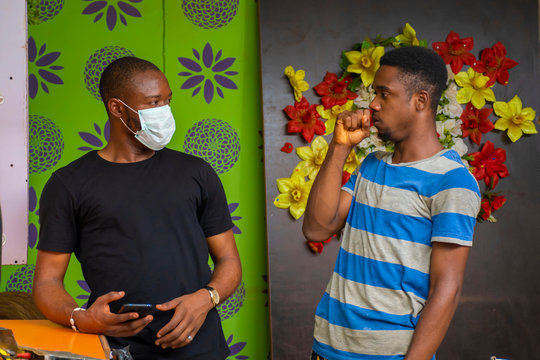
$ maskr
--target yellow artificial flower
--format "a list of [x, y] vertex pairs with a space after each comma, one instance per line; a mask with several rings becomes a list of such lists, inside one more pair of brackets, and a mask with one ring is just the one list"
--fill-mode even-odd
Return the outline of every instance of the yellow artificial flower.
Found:
[[461, 72], [455, 75], [455, 81], [462, 88], [457, 93], [456, 99], [460, 104], [464, 104], [471, 102], [475, 108], [480, 109], [485, 106], [486, 100], [494, 102], [496, 99], [491, 86], [486, 86], [490, 78], [479, 73], [475, 72], [470, 66], [466, 73], [465, 72]]
[[367, 87], [373, 82], [376, 72], [380, 66], [380, 59], [384, 53], [384, 47], [380, 46], [366, 48], [361, 51], [355, 51], [345, 52], [345, 56], [351, 64], [347, 67], [347, 71], [351, 73], [356, 73], [361, 75], [361, 79], [364, 85]]
[[300, 102], [303, 96], [302, 93], [308, 90], [310, 86], [304, 79], [305, 78], [305, 74], [304, 70], [299, 70], [295, 72], [292, 66], [286, 66], [284, 73], [288, 78], [291, 85], [293, 87], [295, 99], [298, 102]]
[[274, 202], [274, 206], [285, 209], [288, 208], [290, 213], [295, 219], [299, 219], [305, 211], [306, 206], [309, 193], [313, 184], [313, 179], [306, 182], [304, 176], [300, 170], [295, 169], [290, 178], [283, 178], [277, 179], [277, 187], [281, 194], [277, 196]]
[[328, 149], [328, 144], [326, 140], [321, 136], [317, 136], [310, 146], [299, 147], [295, 149], [297, 154], [302, 160], [296, 167], [304, 176], [308, 176], [310, 179], [314, 179], [317, 175], [322, 164], [326, 156]]
[[522, 101], [516, 94], [508, 103], [502, 102], [495, 102], [493, 106], [495, 113], [500, 117], [494, 124], [495, 129], [503, 131], [507, 130], [507, 134], [513, 143], [520, 138], [523, 134], [536, 134], [537, 130], [533, 122], [537, 113], [530, 107], [522, 108]]
[[354, 102], [353, 100], [349, 100], [343, 105], [336, 105], [329, 109], [325, 109], [323, 105], [320, 105], [315, 108], [321, 117], [327, 120], [325, 123], [326, 129], [325, 136], [331, 133], [334, 131], [337, 115], [343, 111], [348, 110], [346, 111], [351, 111], [353, 106]]
[[404, 28], [403, 33], [397, 36], [396, 37], [397, 42], [392, 43], [393, 47], [398, 47], [404, 45], [420, 46], [420, 43], [416, 36], [416, 32], [409, 23], [406, 23]]
[[360, 165], [361, 162], [356, 153], [355, 149], [353, 149], [348, 156], [343, 170], [351, 174], [352, 174], [356, 168]]

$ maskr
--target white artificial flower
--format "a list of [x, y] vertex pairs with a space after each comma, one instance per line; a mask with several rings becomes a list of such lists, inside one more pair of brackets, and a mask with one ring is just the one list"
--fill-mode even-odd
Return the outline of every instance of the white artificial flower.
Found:
[[445, 123], [441, 121], [436, 121], [436, 130], [439, 136], [439, 139], [442, 139], [444, 136]]
[[462, 121], [458, 119], [448, 119], [442, 124], [444, 124], [444, 128], [448, 130], [453, 138], [457, 137], [462, 135], [462, 132], [461, 127]]
[[448, 86], [445, 92], [446, 97], [450, 99], [454, 99], [456, 98], [458, 89], [457, 90], [457, 85], [455, 82], [451, 82]]
[[454, 145], [452, 148], [454, 150], [461, 156], [465, 155], [466, 154], [468, 150], [467, 146], [464, 141], [460, 138], [454, 138], [453, 140], [455, 144]]
[[372, 152], [379, 151], [386, 151], [386, 145], [384, 141], [378, 136], [378, 132], [376, 127], [372, 126], [370, 129], [371, 135], [360, 142], [357, 146], [359, 149], [363, 149], [366, 155]]
[[456, 101], [451, 101], [451, 102], [443, 107], [442, 112], [445, 115], [451, 118], [460, 118], [461, 114], [462, 114], [463, 110], [462, 106]]
[[448, 80], [448, 82], [450, 82], [454, 80], [454, 74], [452, 70], [450, 65], [448, 64], [446, 64]]
[[375, 93], [371, 85], [367, 88], [362, 84], [356, 91], [358, 97], [354, 100], [354, 104], [358, 107], [362, 109], [366, 109], [369, 108], [369, 105], [375, 96]]

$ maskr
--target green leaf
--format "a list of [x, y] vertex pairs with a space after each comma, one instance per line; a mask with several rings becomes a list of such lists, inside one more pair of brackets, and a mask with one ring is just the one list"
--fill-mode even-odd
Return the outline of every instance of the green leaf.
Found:
[[353, 78], [353, 80], [349, 83], [348, 88], [351, 91], [356, 91], [358, 87], [362, 84], [361, 76], [359, 75], [357, 75], [357, 76]]
[[419, 46], [426, 48], [427, 48], [427, 41], [425, 40], [420, 40], [419, 42]]
[[385, 39], [378, 45], [385, 47], [390, 45], [398, 41], [395, 37], [390, 37]]
[[348, 66], [351, 64], [350, 62], [345, 55], [345, 51], [343, 51], [341, 55], [341, 61], [339, 65], [342, 70], [346, 71]]
[[364, 41], [362, 43], [361, 50], [364, 50], [375, 46], [371, 40], [367, 37], [366, 37]]
[[442, 114], [437, 114], [436, 119], [436, 121], [440, 121], [443, 122], [447, 120], [448, 118], [447, 116], [441, 113]]

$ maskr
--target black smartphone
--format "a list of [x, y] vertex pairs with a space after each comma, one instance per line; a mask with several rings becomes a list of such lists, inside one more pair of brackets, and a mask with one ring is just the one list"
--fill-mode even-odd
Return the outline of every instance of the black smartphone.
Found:
[[127, 303], [122, 305], [118, 313], [120, 314], [123, 313], [135, 312], [139, 314], [139, 318], [143, 318], [144, 317], [150, 313], [153, 307], [151, 304], [137, 304]]

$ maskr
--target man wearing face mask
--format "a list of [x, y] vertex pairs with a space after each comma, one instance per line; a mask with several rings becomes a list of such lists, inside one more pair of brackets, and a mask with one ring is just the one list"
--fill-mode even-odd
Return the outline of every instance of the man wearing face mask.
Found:
[[[104, 71], [100, 83], [100, 92], [110, 120], [110, 140], [102, 150], [90, 152], [53, 173], [43, 191], [40, 201], [40, 236], [33, 291], [35, 302], [44, 315], [51, 320], [82, 332], [106, 334], [112, 348], [125, 348], [128, 344], [134, 359], [225, 359], [229, 353], [215, 306], [234, 292], [241, 279], [241, 266], [232, 231], [232, 224], [223, 188], [214, 170], [202, 159], [166, 148], [175, 130], [175, 122], [169, 106], [172, 93], [164, 74], [152, 63], [133, 57], [125, 57], [112, 62]], [[91, 289], [87, 310], [80, 309], [64, 288], [63, 281], [72, 251], [80, 262], [85, 279]], [[140, 318], [136, 312], [118, 314], [119, 308], [125, 303], [152, 304], [154, 308], [151, 314]], [[209, 253], [214, 263], [214, 272], [208, 266]]]

